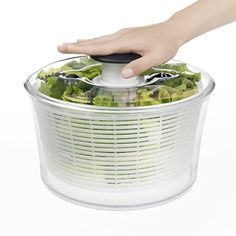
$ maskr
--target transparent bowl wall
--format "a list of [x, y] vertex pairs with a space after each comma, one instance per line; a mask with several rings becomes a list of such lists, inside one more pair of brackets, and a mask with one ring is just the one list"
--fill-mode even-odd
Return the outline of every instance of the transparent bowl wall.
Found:
[[38, 85], [35, 73], [26, 81], [25, 86], [32, 98], [38, 141], [41, 169], [41, 175], [44, 182], [49, 189], [60, 197], [78, 204], [107, 209], [134, 209], [161, 204], [174, 199], [181, 195], [189, 189], [195, 181], [204, 119], [210, 94], [214, 87], [214, 82], [207, 73], [202, 72], [202, 84], [203, 90], [198, 94], [183, 100], [166, 104], [143, 107], [110, 108], [75, 104], [53, 99], [41, 94], [36, 91]]

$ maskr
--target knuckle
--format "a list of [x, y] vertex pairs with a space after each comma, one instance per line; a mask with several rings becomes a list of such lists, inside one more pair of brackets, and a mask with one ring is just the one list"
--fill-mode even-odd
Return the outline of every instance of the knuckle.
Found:
[[113, 53], [113, 49], [110, 47], [105, 47], [103, 48], [95, 49], [93, 52], [93, 54], [97, 54], [95, 53], [99, 54], [108, 55]]

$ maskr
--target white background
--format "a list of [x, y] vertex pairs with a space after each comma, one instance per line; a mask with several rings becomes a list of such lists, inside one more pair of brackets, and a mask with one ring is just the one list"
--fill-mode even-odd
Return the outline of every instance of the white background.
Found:
[[236, 94], [236, 24], [232, 24], [204, 35], [190, 42], [181, 48], [176, 58], [193, 64], [207, 70], [215, 78], [217, 85], [211, 99], [204, 130], [197, 181], [191, 191], [175, 201], [165, 205], [144, 210], [134, 211], [115, 212], [89, 209], [71, 204], [56, 197], [47, 190], [40, 179], [38, 158], [34, 127], [29, 98], [23, 87], [23, 83], [29, 73], [52, 61], [67, 57], [56, 52], [56, 45], [65, 41], [73, 41], [78, 38], [87, 38], [115, 31], [121, 28], [149, 24], [165, 20], [176, 11], [193, 2], [189, 0], [171, 1], [152, 0], [138, 1], [78, 0], [56, 1], [9, 0], [0, 2], [0, 66], [1, 76], [0, 101], [0, 235], [58, 235], [105, 236], [178, 235], [185, 236], [215, 235], [236, 235]]

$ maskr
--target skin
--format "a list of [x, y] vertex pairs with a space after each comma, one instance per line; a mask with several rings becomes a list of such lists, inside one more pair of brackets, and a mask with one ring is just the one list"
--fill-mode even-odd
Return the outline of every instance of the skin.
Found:
[[115, 33], [92, 39], [80, 40], [73, 43], [65, 43], [58, 46], [58, 51], [62, 53], [73, 53], [93, 55], [107, 55], [115, 53], [122, 53], [133, 52], [142, 55], [142, 57], [127, 64], [123, 69], [122, 73], [123, 77], [128, 78], [139, 74], [149, 68], [165, 62], [174, 57], [180, 47], [187, 42], [198, 36], [214, 29], [235, 21], [236, 21], [236, 0], [229, 0], [225, 1], [219, 0], [200, 0], [176, 13], [166, 21], [160, 23], [142, 27], [128, 28], [123, 29]]

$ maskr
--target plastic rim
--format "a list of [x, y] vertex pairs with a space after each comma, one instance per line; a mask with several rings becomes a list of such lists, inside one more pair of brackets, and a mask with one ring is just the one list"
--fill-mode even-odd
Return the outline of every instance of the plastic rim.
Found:
[[[203, 76], [209, 80], [208, 85], [203, 90], [192, 96], [178, 101], [173, 102], [147, 106], [127, 107], [108, 107], [91, 105], [87, 105], [69, 102], [53, 98], [43, 94], [36, 90], [35, 89], [30, 82], [30, 80], [33, 76], [44, 68], [59, 62], [66, 61], [72, 59], [79, 58], [83, 56], [88, 56], [86, 55], [81, 55], [73, 57], [67, 58], [53, 62], [41, 68], [33, 73], [29, 75], [24, 84], [24, 86], [27, 91], [32, 97], [36, 98], [42, 102], [53, 105], [66, 108], [78, 110], [94, 111], [99, 112], [105, 112], [109, 111], [112, 112], [116, 112], [125, 111], [131, 113], [135, 112], [138, 110], [145, 111], [149, 111], [155, 109], [159, 109], [175, 107], [179, 105], [186, 104], [186, 105], [190, 103], [199, 101], [204, 99], [209, 96], [215, 87], [215, 82], [212, 76], [205, 71], [197, 67], [190, 64], [186, 64], [189, 66], [200, 72]], [[176, 63], [184, 63], [184, 62], [177, 60], [170, 60]]]

